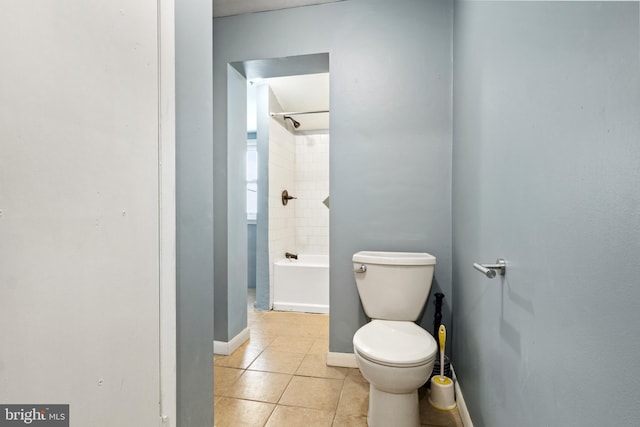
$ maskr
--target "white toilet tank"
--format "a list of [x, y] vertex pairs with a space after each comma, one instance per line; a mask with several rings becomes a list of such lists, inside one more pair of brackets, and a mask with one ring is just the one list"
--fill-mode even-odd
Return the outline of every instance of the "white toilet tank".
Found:
[[426, 253], [394, 252], [361, 251], [353, 255], [354, 274], [356, 279], [357, 288], [366, 314], [373, 319], [408, 321], [415, 321], [420, 314], [428, 296], [431, 286], [436, 258]]

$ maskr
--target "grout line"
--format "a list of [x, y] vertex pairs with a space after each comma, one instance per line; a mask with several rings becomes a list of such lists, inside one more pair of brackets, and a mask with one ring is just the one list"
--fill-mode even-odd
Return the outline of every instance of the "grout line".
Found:
[[[269, 422], [275, 413], [278, 406], [288, 407], [292, 408], [324, 410], [319, 408], [309, 408], [302, 406], [297, 406], [285, 405], [281, 403], [282, 398], [293, 381], [294, 377], [305, 378], [315, 378], [327, 380], [340, 380], [341, 384], [340, 391], [333, 410], [328, 410], [333, 413], [331, 420], [331, 426], [335, 423], [338, 414], [338, 410], [340, 403], [344, 397], [346, 381], [350, 376], [351, 369], [345, 369], [345, 376], [341, 378], [333, 378], [320, 375], [318, 376], [297, 374], [300, 367], [308, 355], [321, 353], [311, 352], [316, 342], [328, 340], [326, 334], [309, 336], [279, 335], [271, 336], [265, 333], [264, 337], [272, 337], [256, 356], [252, 357], [246, 368], [240, 367], [229, 367], [218, 365], [220, 367], [241, 370], [242, 374], [228, 387], [232, 387], [247, 371], [256, 371], [251, 369], [252, 364], [280, 337], [296, 340], [302, 338], [309, 339], [311, 343], [304, 353], [295, 351], [283, 351], [287, 353], [300, 354], [304, 356], [293, 373], [284, 375], [289, 375], [289, 380], [278, 397], [276, 403], [244, 398], [239, 400], [250, 401], [274, 405], [264, 424]], [[252, 318], [252, 329], [259, 330], [253, 326], [262, 323], [270, 323], [270, 321], [264, 318]], [[279, 326], [286, 327], [287, 321], [283, 319], [282, 321], [276, 317], [274, 330]], [[276, 373], [268, 370], [256, 372]], [[229, 396], [220, 396], [229, 399], [237, 399]], [[357, 417], [362, 417], [362, 414], [358, 414]], [[312, 320], [311, 324], [316, 324]]]

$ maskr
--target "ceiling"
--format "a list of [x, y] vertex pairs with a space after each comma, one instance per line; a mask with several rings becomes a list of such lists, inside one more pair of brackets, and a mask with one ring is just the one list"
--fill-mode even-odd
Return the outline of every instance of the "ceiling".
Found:
[[[305, 112], [329, 110], [329, 73], [310, 74], [252, 80], [253, 84], [267, 84], [273, 92], [284, 112]], [[315, 113], [313, 114], [306, 114], [290, 115], [301, 124], [294, 131], [298, 132], [316, 130], [329, 130], [329, 113]], [[255, 95], [252, 91], [248, 91], [248, 130], [255, 130], [257, 124], [255, 114]], [[280, 120], [284, 120], [282, 116], [275, 116]], [[288, 128], [293, 129], [287, 121]]]
[[339, 1], [342, 0], [213, 0], [213, 18], [235, 15], [282, 9]]
[[[306, 60], [302, 60], [303, 57], [270, 59], [266, 61], [259, 60], [242, 62], [234, 65], [250, 81], [266, 81], [270, 87], [284, 111], [289, 112], [301, 112], [329, 110], [329, 73], [305, 74], [315, 69], [319, 70], [328, 68], [328, 58], [323, 55], [306, 55]], [[345, 0], [213, 0], [213, 12], [214, 18], [236, 15], [320, 4]], [[329, 129], [329, 113], [303, 114], [293, 116], [301, 125], [294, 131], [322, 130]], [[249, 130], [255, 130], [256, 124], [254, 109], [249, 108], [248, 126]], [[248, 90], [248, 105], [254, 105], [255, 101], [253, 92]], [[265, 79], [257, 79], [253, 77], [268, 77], [269, 74], [274, 75], [287, 75], [287, 77], [276, 77]], [[298, 68], [301, 75], [290, 75]]]
[[[267, 79], [269, 85], [281, 106], [285, 112], [304, 112], [329, 110], [329, 73], [321, 73], [296, 76], [279, 77]], [[329, 129], [329, 113], [319, 113], [317, 114], [308, 114], [292, 115], [292, 117], [300, 123], [300, 127], [295, 130], [299, 131], [325, 129]]]

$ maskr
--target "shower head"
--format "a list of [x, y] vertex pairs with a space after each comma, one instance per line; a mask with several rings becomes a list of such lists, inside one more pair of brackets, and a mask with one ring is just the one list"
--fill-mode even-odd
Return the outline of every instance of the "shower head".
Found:
[[295, 129], [299, 128], [300, 127], [300, 123], [291, 117], [289, 116], [284, 116], [284, 119], [290, 119]]

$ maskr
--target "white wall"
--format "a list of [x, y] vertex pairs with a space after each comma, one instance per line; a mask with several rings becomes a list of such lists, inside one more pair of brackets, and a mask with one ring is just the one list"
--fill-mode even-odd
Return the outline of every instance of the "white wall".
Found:
[[159, 415], [159, 144], [158, 2], [152, 1], [103, 0], [59, 2], [4, 1], [0, 9], [0, 79], [0, 210], [0, 396], [1, 403], [70, 403], [71, 426], [158, 425]]
[[295, 202], [296, 206], [295, 229], [297, 251], [303, 254], [318, 254], [329, 255], [329, 209], [322, 203], [329, 194], [329, 132], [317, 132], [319, 133], [299, 134], [295, 135], [296, 149], [295, 180], [297, 200]]

